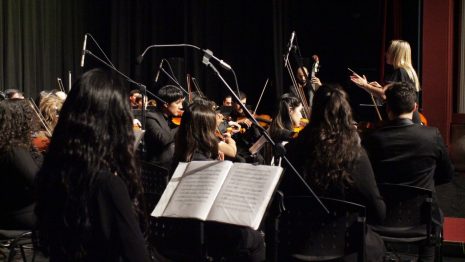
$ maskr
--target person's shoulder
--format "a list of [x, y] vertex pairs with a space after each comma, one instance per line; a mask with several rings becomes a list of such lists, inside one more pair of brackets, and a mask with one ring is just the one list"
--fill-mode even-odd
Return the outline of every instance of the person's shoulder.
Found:
[[96, 180], [98, 188], [103, 192], [108, 194], [112, 194], [112, 192], [116, 192], [127, 191], [126, 186], [123, 180], [117, 175], [108, 171], [102, 171], [98, 172]]

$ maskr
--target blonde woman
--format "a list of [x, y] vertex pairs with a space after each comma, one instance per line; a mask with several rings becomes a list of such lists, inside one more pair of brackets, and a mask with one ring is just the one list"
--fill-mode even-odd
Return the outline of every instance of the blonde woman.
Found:
[[[385, 80], [385, 84], [396, 82], [407, 82], [415, 86], [418, 101], [419, 97], [420, 85], [418, 77], [416, 72], [412, 65], [411, 48], [408, 42], [403, 40], [392, 40], [386, 52], [385, 58], [387, 64], [392, 66], [393, 68], [392, 72], [386, 75]], [[354, 73], [349, 77], [353, 83], [385, 101], [385, 92], [387, 85], [383, 86], [375, 81], [369, 83], [364, 75], [361, 76], [355, 73]], [[420, 123], [419, 113], [415, 111], [413, 119], [414, 123]]]

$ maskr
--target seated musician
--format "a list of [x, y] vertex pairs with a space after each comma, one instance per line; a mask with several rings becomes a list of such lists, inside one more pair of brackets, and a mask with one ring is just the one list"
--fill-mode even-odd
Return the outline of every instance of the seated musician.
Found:
[[5, 229], [14, 229], [23, 230], [32, 229], [36, 220], [34, 213], [34, 203], [35, 177], [39, 168], [40, 160], [39, 153], [33, 148], [31, 140], [31, 129], [33, 117], [32, 109], [26, 100], [5, 100], [0, 103], [0, 167], [1, 171], [0, 182], [0, 205], [1, 209], [0, 216], [0, 228]]
[[36, 209], [39, 247], [50, 256], [50, 261], [135, 261], [146, 262], [150, 261], [141, 229], [145, 218], [142, 208], [142, 192], [139, 171], [134, 154], [134, 137], [131, 125], [132, 118], [126, 88], [109, 73], [99, 69], [94, 69], [83, 74], [73, 86], [65, 102], [48, 151], [41, 169], [37, 175], [38, 184]]
[[47, 125], [52, 133], [58, 121], [58, 117], [62, 106], [66, 98], [66, 94], [60, 91], [57, 93], [52, 92], [47, 95], [42, 97], [39, 104], [39, 108], [42, 115]]
[[[292, 95], [288, 93], [282, 95], [279, 104], [278, 108], [277, 113], [273, 119], [268, 131], [271, 137], [276, 144], [280, 144], [284, 145], [293, 138], [297, 136], [297, 129], [301, 129], [302, 110], [303, 106], [299, 99]], [[280, 158], [274, 156], [274, 150], [270, 144], [266, 143], [264, 148], [263, 155], [266, 163], [270, 163], [274, 165], [280, 165]]]
[[[425, 188], [433, 191], [433, 222], [438, 227], [442, 227], [443, 215], [438, 205], [434, 186], [450, 182], [454, 174], [454, 168], [449, 158], [447, 149], [437, 128], [417, 125], [412, 121], [413, 113], [417, 108], [415, 86], [406, 82], [397, 82], [387, 86], [385, 93], [389, 122], [364, 139], [363, 143], [369, 155], [378, 183], [390, 183], [407, 185]], [[421, 261], [434, 261], [434, 246], [423, 246], [420, 250]]]
[[174, 137], [178, 128], [172, 122], [172, 118], [179, 115], [183, 108], [182, 104], [184, 100], [183, 92], [177, 87], [170, 84], [159, 89], [157, 95], [166, 103], [158, 103], [155, 111], [151, 112], [147, 112], [146, 119], [146, 131], [144, 136], [146, 147], [146, 160], [152, 163], [168, 169], [171, 167], [172, 158], [174, 153]]
[[224, 156], [225, 159], [231, 160], [235, 160], [237, 149], [236, 144], [230, 133], [225, 129], [224, 130], [220, 129], [220, 125], [224, 124], [224, 117], [217, 109], [217, 104], [212, 101], [202, 96], [196, 96], [192, 99], [192, 103], [201, 104], [209, 107], [215, 110], [216, 116], [216, 123], [215, 136], [217, 137], [219, 150]]
[[[241, 132], [233, 134], [233, 138], [237, 144], [237, 151], [236, 160], [240, 162], [259, 163], [263, 163], [263, 158], [260, 154], [252, 155], [250, 154], [249, 149], [261, 136], [259, 128], [253, 125], [253, 123], [246, 115], [243, 108], [235, 100], [232, 107], [233, 107], [230, 117], [232, 122], [229, 123], [230, 126], [241, 125]], [[242, 104], [246, 105], [247, 97], [245, 93], [240, 90], [238, 96]]]
[[226, 95], [228, 96], [225, 96], [223, 100], [222, 105], [226, 107], [231, 107], [232, 105], [232, 96], [230, 95]]
[[5, 99], [24, 99], [24, 96], [22, 92], [16, 89], [8, 89], [4, 91], [5, 97]]
[[293, 137], [294, 133], [294, 128], [300, 127], [301, 123], [302, 115], [302, 104], [300, 100], [294, 96], [288, 93], [282, 95], [278, 108], [278, 111], [271, 124], [269, 131], [270, 135], [275, 142], [278, 143], [285, 141], [289, 141]]
[[[302, 88], [302, 89], [310, 107], [312, 106], [314, 95], [316, 91], [322, 84], [319, 78], [315, 76], [314, 77], [310, 77], [307, 67], [303, 66], [301, 66], [297, 68], [295, 75], [296, 76], [297, 88]], [[297, 97], [299, 97], [297, 91], [296, 91], [294, 86], [290, 86], [291, 93], [292, 93]], [[308, 81], [309, 79], [310, 78], [310, 81]]]
[[[347, 94], [338, 86], [323, 85], [317, 90], [312, 108], [312, 118], [309, 124], [302, 130], [297, 138], [291, 141], [286, 145], [287, 155], [290, 161], [302, 175], [317, 195], [322, 196], [341, 199], [357, 203], [367, 207], [367, 220], [369, 224], [384, 220], [386, 207], [377, 187], [371, 164], [365, 151], [361, 146], [359, 136], [353, 122], [351, 108], [347, 99]], [[384, 249], [384, 244], [380, 237], [368, 227], [366, 237], [366, 243], [367, 261], [383, 261]], [[294, 174], [286, 174], [280, 186], [285, 195], [306, 195], [310, 194]]]
[[[179, 129], [176, 135], [176, 143], [174, 157], [174, 163], [183, 162], [187, 162], [197, 160], [222, 160], [224, 157], [219, 147], [215, 133], [217, 122], [216, 114], [210, 105], [202, 102], [194, 101], [186, 110], [183, 115]], [[210, 254], [227, 257], [234, 257], [235, 261], [264, 261], [265, 255], [264, 239], [259, 232], [247, 227], [211, 222], [205, 222], [205, 236], [208, 252]], [[164, 250], [159, 250], [162, 254]], [[184, 236], [190, 238], [193, 236]]]

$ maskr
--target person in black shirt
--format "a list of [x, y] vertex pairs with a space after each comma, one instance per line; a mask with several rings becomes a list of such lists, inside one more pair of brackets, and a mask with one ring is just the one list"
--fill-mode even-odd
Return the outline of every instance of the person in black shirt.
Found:
[[1, 171], [0, 180], [0, 228], [5, 229], [14, 229], [23, 230], [32, 229], [35, 223], [34, 206], [35, 201], [34, 196], [34, 180], [40, 164], [40, 154], [33, 147], [31, 140], [31, 129], [33, 121], [33, 112], [27, 100], [5, 100], [0, 103], [0, 167]]
[[[312, 108], [312, 118], [309, 124], [300, 132], [298, 137], [285, 146], [289, 160], [304, 177], [308, 183], [318, 195], [350, 201], [366, 206], [367, 210], [367, 224], [375, 224], [384, 219], [386, 207], [377, 187], [370, 161], [360, 143], [360, 139], [352, 117], [351, 109], [345, 92], [338, 86], [323, 85], [317, 90]], [[367, 261], [382, 261], [384, 254], [384, 243], [378, 235], [367, 227], [366, 244]], [[285, 174], [280, 187], [285, 196], [294, 195], [308, 195], [309, 193], [299, 180], [292, 174]]]
[[156, 110], [151, 112], [147, 112], [146, 121], [146, 131], [144, 136], [146, 147], [146, 160], [151, 163], [158, 165], [167, 169], [170, 168], [174, 151], [174, 137], [178, 128], [172, 121], [172, 118], [178, 116], [182, 113], [184, 97], [182, 92], [177, 86], [167, 85], [160, 89], [157, 94], [165, 103], [158, 102]]
[[73, 86], [64, 104], [47, 153], [43, 165], [38, 174], [38, 196], [36, 208], [39, 242], [39, 246], [44, 253], [50, 256], [50, 261], [150, 261], [141, 229], [145, 216], [142, 211], [141, 190], [139, 178], [139, 169], [135, 162], [134, 133], [132, 127], [132, 116], [127, 92], [119, 81], [106, 72], [98, 69], [93, 69], [83, 74]]
[[[417, 103], [419, 102], [420, 83], [416, 72], [412, 65], [411, 50], [409, 43], [403, 40], [392, 40], [386, 52], [385, 58], [387, 63], [391, 68], [385, 77], [384, 82], [387, 84], [395, 82], [406, 82], [411, 84], [415, 87]], [[365, 77], [354, 73], [350, 78], [353, 83], [371, 93], [382, 100], [386, 100], [385, 91], [388, 86], [382, 86], [376, 81], [368, 83]], [[416, 123], [421, 123], [418, 111], [414, 111], [413, 120]]]
[[[387, 183], [400, 184], [425, 188], [433, 191], [433, 223], [442, 228], [443, 216], [438, 204], [434, 186], [450, 182], [454, 174], [454, 168], [449, 158], [447, 149], [437, 128], [413, 124], [412, 116], [416, 106], [415, 86], [404, 82], [389, 84], [386, 90], [387, 107], [389, 122], [369, 135], [362, 142], [369, 155], [373, 168], [378, 183]], [[420, 249], [422, 261], [434, 261], [434, 247], [425, 245]]]

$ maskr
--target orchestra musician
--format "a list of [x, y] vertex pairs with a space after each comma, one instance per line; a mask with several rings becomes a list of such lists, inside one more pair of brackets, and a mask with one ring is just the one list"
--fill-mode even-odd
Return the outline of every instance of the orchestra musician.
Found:
[[[412, 65], [411, 50], [409, 43], [403, 40], [392, 40], [385, 54], [385, 59], [386, 63], [390, 68], [391, 72], [386, 74], [384, 81], [386, 84], [394, 82], [406, 82], [412, 84], [415, 88], [416, 92], [417, 102], [419, 101], [420, 85], [418, 77], [416, 72]], [[387, 85], [383, 86], [375, 81], [369, 83], [364, 75], [361, 76], [353, 72], [353, 73], [350, 77], [351, 81], [361, 88], [362, 88], [380, 99], [384, 100], [386, 99], [385, 92]], [[420, 124], [421, 120], [418, 111], [415, 111], [413, 117], [413, 122]]]
[[36, 208], [39, 246], [44, 253], [50, 257], [50, 261], [136, 261], [146, 262], [150, 261], [139, 221], [143, 221], [144, 215], [142, 208], [140, 174], [135, 159], [134, 136], [128, 94], [122, 84], [109, 73], [99, 69], [93, 69], [83, 74], [73, 86], [64, 104], [48, 151], [45, 157], [43, 166], [37, 175], [38, 179], [37, 204]]
[[[307, 67], [303, 66], [301, 66], [297, 68], [295, 73], [296, 77], [296, 83], [297, 81], [298, 88], [302, 88], [302, 90], [304, 90], [306, 97], [310, 107], [312, 106], [314, 95], [317, 89], [322, 85], [321, 80], [317, 77], [316, 76], [310, 77], [309, 71], [308, 71]], [[290, 86], [291, 93], [293, 93], [296, 97], [297, 95], [297, 91], [296, 91], [294, 86]]]
[[[361, 146], [360, 139], [353, 121], [350, 104], [347, 99], [347, 95], [340, 86], [322, 85], [316, 92], [312, 112], [312, 118], [310, 122], [301, 132], [297, 138], [290, 141], [286, 146], [287, 156], [315, 192], [320, 196], [336, 198], [358, 203], [367, 207], [367, 224], [375, 224], [384, 219], [386, 208], [385, 204], [380, 195], [368, 156]], [[368, 227], [366, 235], [366, 245], [367, 261], [383, 261], [384, 251], [384, 244], [380, 237]], [[309, 195], [308, 191], [294, 175], [285, 175], [279, 189], [286, 195]]]
[[[303, 106], [300, 100], [296, 97], [289, 93], [287, 93], [282, 95], [279, 104], [278, 108], [277, 113], [273, 119], [268, 131], [271, 137], [275, 143], [285, 145], [286, 143], [298, 135], [296, 131], [300, 131], [301, 127], [302, 113]], [[263, 156], [264, 154], [265, 163], [270, 163], [274, 165], [280, 165], [280, 158], [274, 158], [273, 149], [269, 143], [266, 143], [264, 149]]]
[[[236, 141], [237, 151], [236, 157], [236, 161], [240, 162], [257, 163], [263, 163], [263, 158], [260, 154], [250, 155], [249, 149], [259, 138], [261, 134], [260, 133], [259, 127], [254, 126], [253, 123], [246, 115], [243, 108], [235, 100], [232, 107], [232, 111], [230, 115], [230, 119], [232, 122], [228, 124], [233, 127], [237, 125], [242, 126], [241, 131], [233, 134], [232, 138]], [[242, 104], [246, 105], [247, 100], [247, 96], [244, 92], [240, 91], [238, 96]]]
[[1, 171], [0, 182], [0, 205], [2, 209], [0, 213], [0, 228], [5, 229], [28, 230], [34, 227], [36, 219], [34, 213], [35, 200], [34, 196], [35, 184], [35, 177], [40, 165], [40, 154], [33, 148], [31, 140], [31, 128], [33, 121], [33, 114], [27, 100], [10, 100], [0, 101], [0, 167]]
[[[44, 120], [47, 125], [52, 133], [58, 121], [60, 111], [64, 102], [66, 98], [66, 94], [61, 94], [60, 96], [54, 93], [51, 93], [47, 95], [42, 97], [39, 104], [39, 108], [41, 113], [44, 118]], [[62, 93], [64, 92], [59, 92]]]
[[169, 170], [170, 169], [174, 152], [174, 138], [177, 131], [178, 127], [172, 123], [172, 118], [181, 114], [183, 107], [184, 96], [182, 92], [178, 87], [171, 85], [166, 85], [158, 90], [157, 95], [161, 99], [166, 103], [157, 103], [156, 111], [147, 112], [146, 119], [146, 131], [144, 136], [146, 145], [146, 159], [147, 161], [165, 168]]
[[295, 132], [295, 128], [299, 128], [301, 126], [302, 112], [302, 104], [300, 100], [294, 96], [288, 93], [283, 95], [282, 94], [278, 108], [278, 111], [272, 122], [270, 126], [269, 131], [271, 137], [276, 143], [280, 143], [284, 141], [288, 141], [293, 138]]
[[[179, 162], [184, 162], [208, 160], [222, 160], [224, 157], [219, 147], [215, 132], [217, 124], [216, 114], [210, 103], [203, 101], [194, 101], [183, 114], [181, 122], [176, 138], [176, 144], [174, 156], [174, 167]], [[234, 261], [264, 261], [265, 257], [265, 251], [264, 240], [262, 236], [259, 232], [247, 227], [218, 223], [207, 221], [205, 224], [205, 236], [209, 248], [208, 253], [214, 254], [220, 256], [229, 256], [234, 257]], [[193, 237], [185, 235], [186, 238]], [[162, 254], [164, 250], [159, 250]]]
[[[437, 128], [430, 127], [414, 124], [412, 120], [413, 114], [416, 108], [416, 87], [406, 82], [396, 82], [388, 85], [385, 91], [389, 122], [373, 132], [362, 141], [369, 155], [378, 182], [400, 184], [430, 189], [433, 193], [433, 210], [432, 210], [434, 229], [441, 230], [443, 219], [443, 215], [438, 205], [435, 186], [450, 182], [454, 175], [454, 168], [449, 158], [448, 151]], [[424, 243], [420, 246], [419, 253], [421, 261], [434, 261], [434, 245]]]

